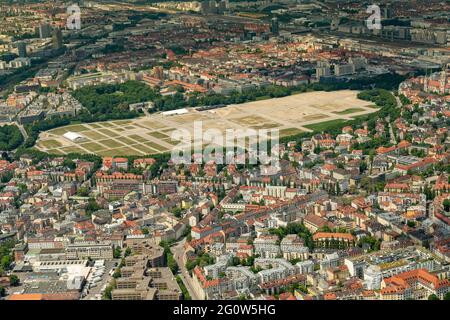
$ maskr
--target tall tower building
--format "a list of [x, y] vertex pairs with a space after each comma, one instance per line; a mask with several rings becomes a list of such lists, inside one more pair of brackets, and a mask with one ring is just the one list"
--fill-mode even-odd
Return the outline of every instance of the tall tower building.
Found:
[[27, 54], [26, 49], [26, 43], [24, 42], [19, 42], [17, 45], [18, 52], [18, 56], [22, 58], [26, 57]]
[[62, 48], [63, 44], [63, 40], [62, 33], [61, 29], [57, 28], [55, 28], [53, 32], [52, 39], [52, 45], [54, 49], [58, 49]]
[[279, 33], [279, 22], [277, 18], [272, 18], [271, 23], [271, 31], [274, 35], [278, 35]]
[[41, 39], [46, 38], [50, 38], [51, 36], [51, 28], [49, 24], [40, 24], [39, 27], [39, 36]]

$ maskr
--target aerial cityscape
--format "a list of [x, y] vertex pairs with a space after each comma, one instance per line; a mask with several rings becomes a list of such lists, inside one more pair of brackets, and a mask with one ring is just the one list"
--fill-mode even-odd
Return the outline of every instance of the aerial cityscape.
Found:
[[0, 300], [191, 300], [265, 301], [296, 300], [450, 300], [450, 0], [237, 0], [84, 0], [69, 2], [58, 0], [0, 0]]

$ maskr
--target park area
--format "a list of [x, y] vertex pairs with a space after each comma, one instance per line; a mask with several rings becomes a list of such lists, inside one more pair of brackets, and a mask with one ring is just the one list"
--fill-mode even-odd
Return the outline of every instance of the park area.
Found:
[[[217, 129], [225, 135], [225, 130], [230, 129], [238, 130], [255, 129], [278, 129], [280, 137], [321, 129], [326, 130], [326, 126], [335, 123], [344, 123], [356, 117], [377, 111], [371, 102], [364, 101], [357, 98], [357, 91], [343, 90], [331, 92], [309, 92], [283, 97], [232, 105], [207, 111], [200, 111], [190, 108], [188, 113], [171, 115], [156, 113], [135, 119], [75, 124], [46, 131], [41, 133], [36, 144], [37, 149], [53, 154], [84, 153], [97, 154], [101, 156], [144, 155], [167, 152], [180, 142], [171, 140], [171, 133], [177, 129], [185, 129], [190, 132], [193, 138], [194, 122], [201, 121], [203, 131], [210, 129]], [[80, 140], [73, 141], [64, 136], [68, 132], [73, 132], [82, 136]]]

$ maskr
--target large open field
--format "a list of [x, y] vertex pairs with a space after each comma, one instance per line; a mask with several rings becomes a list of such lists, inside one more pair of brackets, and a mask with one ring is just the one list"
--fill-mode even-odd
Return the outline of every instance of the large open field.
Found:
[[[201, 121], [203, 131], [210, 129], [216, 129], [224, 134], [227, 129], [278, 129], [281, 136], [288, 136], [311, 130], [319, 126], [313, 126], [321, 123], [344, 122], [352, 118], [377, 111], [372, 103], [357, 99], [357, 91], [344, 90], [333, 92], [310, 92], [284, 97], [250, 102], [202, 112], [192, 109], [187, 114], [168, 116], [158, 113], [136, 119], [70, 125], [41, 133], [36, 146], [39, 150], [59, 154], [66, 154], [71, 152], [92, 153], [104, 156], [125, 155], [144, 155], [170, 151], [179, 142], [171, 140], [171, 133], [177, 129], [186, 129], [193, 136], [194, 122]], [[85, 137], [82, 141], [74, 142], [64, 138], [63, 134], [70, 131], [77, 132]]]

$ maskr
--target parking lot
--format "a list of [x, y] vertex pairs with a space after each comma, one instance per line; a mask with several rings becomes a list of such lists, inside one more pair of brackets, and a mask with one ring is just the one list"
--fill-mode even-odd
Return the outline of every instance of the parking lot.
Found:
[[120, 261], [119, 258], [111, 261], [105, 261], [103, 267], [94, 267], [91, 273], [88, 277], [85, 285], [82, 292], [82, 300], [102, 300], [102, 295], [104, 290], [111, 280], [113, 271]]

